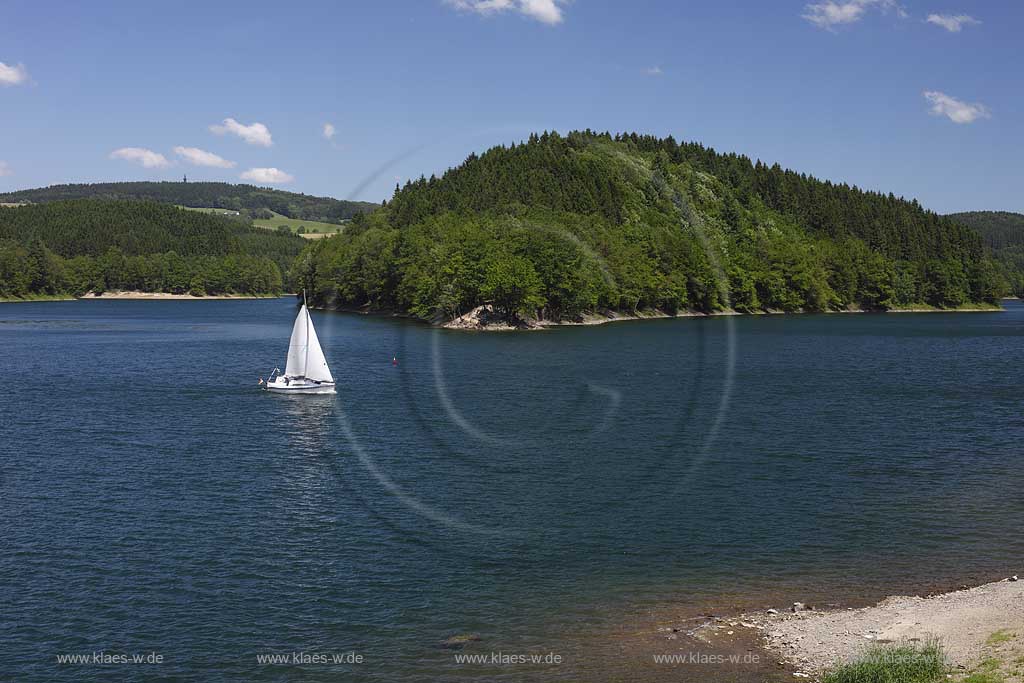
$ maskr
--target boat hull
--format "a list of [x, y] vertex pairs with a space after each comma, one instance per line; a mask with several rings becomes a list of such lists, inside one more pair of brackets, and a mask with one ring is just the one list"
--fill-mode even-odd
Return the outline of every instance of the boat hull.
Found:
[[265, 386], [265, 390], [273, 393], [288, 394], [336, 394], [335, 383], [321, 382], [320, 383], [307, 380], [293, 380], [287, 383], [283, 381], [269, 383]]

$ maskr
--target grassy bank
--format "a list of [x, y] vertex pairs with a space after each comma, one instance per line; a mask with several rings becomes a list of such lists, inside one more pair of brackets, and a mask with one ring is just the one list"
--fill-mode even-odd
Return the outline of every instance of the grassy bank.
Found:
[[826, 672], [821, 679], [822, 683], [935, 683], [946, 679], [949, 668], [943, 650], [937, 642], [923, 644], [909, 643], [891, 646], [879, 645], [872, 646], [857, 660], [836, 667]]
[[951, 666], [939, 641], [919, 643], [878, 644], [871, 646], [856, 660], [830, 668], [821, 677], [821, 683], [937, 683], [941, 681], [953, 681], [957, 683], [1015, 683], [1024, 677], [1024, 659], [1017, 650], [1009, 646], [1015, 643], [1016, 634], [1007, 629], [1001, 629], [989, 635], [984, 644], [985, 655], [971, 667]]
[[0, 297], [0, 303], [20, 303], [46, 301], [68, 301], [76, 299], [69, 295], [63, 294], [57, 295], [31, 294], [23, 297]]

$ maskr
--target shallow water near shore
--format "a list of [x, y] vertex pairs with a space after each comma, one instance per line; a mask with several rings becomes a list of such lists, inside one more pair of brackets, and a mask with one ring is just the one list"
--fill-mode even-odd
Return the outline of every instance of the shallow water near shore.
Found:
[[[693, 650], [684, 633], [671, 640], [658, 626], [796, 601], [844, 603], [981, 581], [1020, 571], [1021, 471], [1024, 303], [1007, 301], [1004, 313], [764, 316], [641, 321], [522, 334], [488, 335], [439, 330], [406, 321], [317, 312], [312, 315], [339, 387], [337, 396], [278, 397], [258, 391], [256, 380], [283, 362], [295, 309], [293, 301], [99, 301], [0, 304], [0, 339], [8, 391], [1, 396], [0, 553], [0, 677], [26, 681], [130, 679], [372, 681], [490, 680], [763, 680], [773, 666], [654, 665], [652, 655]], [[58, 655], [161, 653], [162, 664], [60, 664]], [[264, 663], [266, 654], [361, 655], [362, 663]], [[558, 655], [559, 663], [459, 662], [457, 655]], [[440, 645], [457, 633], [481, 638], [453, 651]], [[712, 651], [748, 651], [741, 642]]]

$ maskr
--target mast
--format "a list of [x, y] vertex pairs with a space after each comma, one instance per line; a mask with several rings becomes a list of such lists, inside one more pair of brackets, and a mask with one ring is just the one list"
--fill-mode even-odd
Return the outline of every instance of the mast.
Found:
[[303, 311], [305, 315], [306, 334], [306, 338], [304, 364], [303, 377], [307, 377], [308, 369], [309, 343], [309, 332], [310, 318], [306, 301], [306, 291], [304, 287], [303, 292]]

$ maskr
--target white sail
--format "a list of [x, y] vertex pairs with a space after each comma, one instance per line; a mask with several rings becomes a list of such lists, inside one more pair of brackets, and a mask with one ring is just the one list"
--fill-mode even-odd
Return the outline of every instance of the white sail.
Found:
[[289, 345], [285, 373], [287, 377], [297, 377], [304, 376], [305, 372], [307, 341], [307, 331], [310, 327], [307, 322], [308, 318], [308, 312], [304, 304], [295, 320]]
[[305, 316], [309, 319], [308, 336], [308, 353], [306, 361], [306, 369], [305, 376], [310, 379], [323, 382], [334, 382], [334, 379], [329, 368], [311, 319], [307, 310]]
[[330, 382], [334, 381], [320, 345], [307, 307], [303, 304], [295, 321], [289, 345], [285, 373], [285, 377], [303, 377], [322, 382]]

